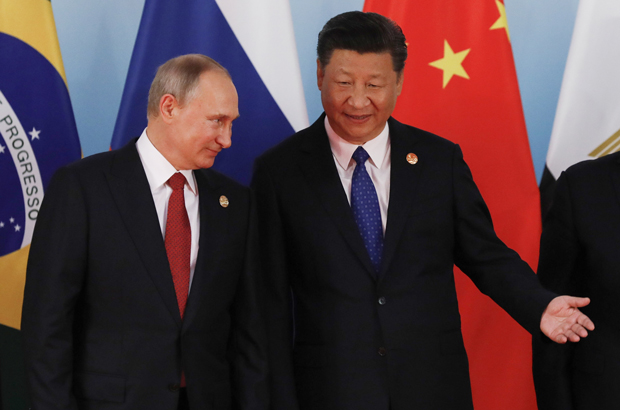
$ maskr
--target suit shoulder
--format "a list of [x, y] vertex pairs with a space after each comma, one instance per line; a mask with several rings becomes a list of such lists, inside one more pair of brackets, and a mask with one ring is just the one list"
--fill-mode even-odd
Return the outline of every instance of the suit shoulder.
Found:
[[94, 174], [109, 169], [116, 155], [115, 151], [110, 151], [92, 155], [75, 161], [57, 169], [55, 174], [62, 175], [72, 174], [81, 179], [90, 177]]
[[298, 151], [306, 138], [311, 137], [311, 133], [308, 127], [288, 137], [274, 146], [265, 151], [263, 154], [258, 157], [258, 161], [268, 161], [272, 159], [285, 158]]
[[620, 151], [597, 159], [587, 160], [580, 162], [569, 167], [565, 172], [568, 178], [572, 179], [577, 178], [597, 178], [615, 168], [620, 168]]
[[457, 146], [457, 144], [445, 138], [439, 136], [428, 131], [406, 124], [400, 122], [390, 117], [388, 123], [390, 127], [390, 132], [393, 134], [402, 136], [408, 140], [413, 141], [417, 141], [437, 147], [452, 150]]
[[[326, 134], [322, 135], [313, 130], [314, 126], [311, 126], [292, 135], [266, 151], [255, 160], [254, 167], [255, 172], [262, 170], [270, 169], [273, 173], [282, 174], [297, 168], [298, 161], [303, 152], [306, 151], [308, 146], [316, 147], [322, 145], [322, 143], [329, 144]], [[323, 137], [324, 141], [319, 142]]]
[[126, 162], [139, 161], [139, 155], [136, 147], [137, 137], [128, 142], [125, 146], [117, 149], [94, 154], [83, 158], [72, 163], [67, 166], [69, 170], [79, 171], [79, 173], [105, 170], [109, 169], [116, 161], [121, 162]]
[[452, 161], [457, 157], [462, 157], [462, 153], [460, 147], [455, 143], [425, 130], [401, 123], [391, 118], [388, 122], [390, 129], [390, 135], [393, 155], [404, 155], [407, 153], [414, 153], [422, 158], [436, 164], [445, 164]]
[[214, 187], [221, 187], [226, 189], [227, 191], [242, 194], [248, 194], [250, 190], [245, 186], [224, 174], [220, 172], [210, 168], [208, 169], [202, 169], [195, 171], [206, 178], [210, 185]]
[[108, 166], [113, 160], [117, 153], [116, 151], [109, 151], [105, 152], [98, 153], [88, 156], [76, 161], [68, 166], [80, 170], [86, 170], [99, 168]]

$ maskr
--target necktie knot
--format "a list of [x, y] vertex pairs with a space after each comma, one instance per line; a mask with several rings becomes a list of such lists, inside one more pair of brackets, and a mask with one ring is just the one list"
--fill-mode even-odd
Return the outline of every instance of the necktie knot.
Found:
[[186, 180], [186, 179], [182, 173], [178, 172], [177, 171], [167, 182], [167, 183], [173, 190], [174, 191], [181, 189], [181, 191], [184, 187]]
[[355, 151], [352, 156], [354, 160], [358, 165], [362, 165], [368, 160], [369, 156], [369, 155], [362, 146], [359, 146]]

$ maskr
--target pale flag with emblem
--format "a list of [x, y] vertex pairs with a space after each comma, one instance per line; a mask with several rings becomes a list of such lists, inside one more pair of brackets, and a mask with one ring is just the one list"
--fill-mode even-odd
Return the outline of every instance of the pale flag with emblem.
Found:
[[33, 232], [46, 186], [57, 168], [81, 157], [81, 153], [76, 126], [70, 102], [50, 1], [46, 0], [0, 0], [0, 55], [2, 59], [0, 66], [0, 308], [0, 324], [16, 329], [20, 329], [21, 311], [28, 253]]
[[546, 167], [541, 184], [541, 193], [546, 205], [546, 198], [551, 198], [551, 193], [554, 183], [565, 169], [574, 164], [585, 160], [598, 158], [620, 150], [620, 81], [618, 75], [620, 63], [620, 0], [581, 0], [579, 6], [569, 53], [566, 66], [549, 148], [547, 155]]

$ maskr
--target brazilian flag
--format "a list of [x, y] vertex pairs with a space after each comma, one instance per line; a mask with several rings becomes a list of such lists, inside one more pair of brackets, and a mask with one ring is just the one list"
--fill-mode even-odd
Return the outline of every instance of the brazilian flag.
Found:
[[0, 0], [0, 294], [0, 409], [26, 408], [24, 377], [19, 333], [27, 259], [33, 231], [46, 187], [56, 169], [81, 157], [81, 150], [71, 105], [50, 0]]

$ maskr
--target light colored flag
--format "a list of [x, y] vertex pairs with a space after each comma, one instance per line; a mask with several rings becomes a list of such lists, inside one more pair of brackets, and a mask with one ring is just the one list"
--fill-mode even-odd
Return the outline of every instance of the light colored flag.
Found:
[[554, 182], [567, 167], [584, 160], [598, 158], [620, 150], [620, 81], [619, 77], [620, 57], [620, 0], [580, 0], [572, 39], [568, 57], [546, 162], [546, 168], [541, 185], [541, 193], [546, 197]]

